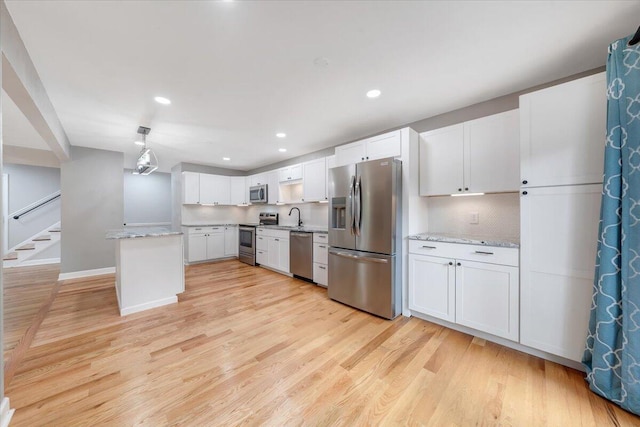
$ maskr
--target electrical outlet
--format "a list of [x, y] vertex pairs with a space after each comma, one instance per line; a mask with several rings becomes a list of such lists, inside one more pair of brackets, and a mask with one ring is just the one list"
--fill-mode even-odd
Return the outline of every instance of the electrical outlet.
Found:
[[469, 217], [470, 224], [479, 224], [479, 213], [477, 212], [470, 212]]

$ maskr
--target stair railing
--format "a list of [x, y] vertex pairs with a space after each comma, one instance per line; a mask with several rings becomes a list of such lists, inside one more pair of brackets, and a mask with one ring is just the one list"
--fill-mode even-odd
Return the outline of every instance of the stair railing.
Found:
[[30, 205], [15, 212], [11, 216], [16, 220], [22, 216], [31, 212], [61, 197], [61, 193], [62, 192], [58, 191], [40, 200], [35, 202]]

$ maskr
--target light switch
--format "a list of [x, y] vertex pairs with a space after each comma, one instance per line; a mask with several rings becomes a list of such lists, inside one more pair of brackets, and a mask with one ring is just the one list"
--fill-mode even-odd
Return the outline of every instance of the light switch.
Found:
[[479, 224], [479, 213], [477, 212], [470, 212], [469, 216], [470, 224]]

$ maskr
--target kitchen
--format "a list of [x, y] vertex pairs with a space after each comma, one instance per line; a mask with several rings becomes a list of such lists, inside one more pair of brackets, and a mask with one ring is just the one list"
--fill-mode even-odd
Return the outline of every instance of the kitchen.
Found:
[[[441, 115], [434, 115], [424, 114], [414, 119], [405, 120], [386, 127], [376, 128], [371, 127], [356, 136], [335, 141], [332, 147], [309, 150], [305, 153], [301, 153], [286, 160], [272, 161], [260, 167], [234, 170], [225, 168], [223, 162], [214, 166], [199, 164], [193, 160], [180, 162], [171, 169], [172, 217], [172, 224], [200, 227], [207, 226], [237, 227], [237, 224], [258, 222], [260, 212], [279, 213], [279, 224], [287, 226], [296, 226], [298, 219], [296, 210], [291, 216], [288, 216], [294, 206], [300, 210], [302, 220], [305, 226], [330, 229], [329, 214], [332, 203], [320, 203], [321, 199], [310, 203], [304, 195], [306, 185], [302, 185], [302, 190], [295, 188], [297, 184], [285, 184], [278, 175], [276, 186], [267, 181], [267, 191], [279, 190], [280, 194], [276, 195], [274, 199], [268, 196], [267, 200], [283, 201], [287, 204], [281, 206], [268, 204], [267, 207], [259, 206], [237, 206], [247, 201], [231, 204], [231, 197], [247, 197], [251, 194], [247, 189], [253, 186], [250, 180], [255, 179], [254, 184], [261, 185], [260, 176], [264, 174], [268, 175], [273, 171], [279, 171], [299, 164], [304, 165], [323, 159], [324, 168], [317, 166], [316, 172], [310, 174], [311, 179], [307, 182], [306, 177], [302, 178], [303, 182], [325, 183], [325, 196], [330, 202], [331, 192], [326, 190], [326, 181], [329, 174], [327, 164], [331, 156], [335, 156], [333, 161], [339, 160], [340, 156], [352, 156], [356, 146], [367, 146], [363, 141], [369, 141], [373, 144], [378, 136], [393, 133], [391, 139], [396, 138], [396, 151], [392, 151], [391, 157], [397, 157], [402, 163], [403, 184], [402, 189], [402, 236], [403, 240], [402, 247], [403, 264], [408, 265], [411, 259], [431, 255], [412, 252], [411, 241], [422, 241], [418, 239], [408, 239], [408, 237], [420, 234], [426, 231], [461, 235], [471, 234], [477, 237], [489, 237], [496, 240], [515, 241], [525, 245], [524, 230], [521, 234], [522, 226], [527, 217], [521, 215], [525, 212], [520, 201], [522, 197], [520, 191], [526, 191], [537, 197], [538, 187], [545, 184], [537, 184], [533, 178], [528, 178], [532, 183], [530, 187], [525, 187], [529, 184], [522, 184], [520, 175], [521, 171], [514, 170], [513, 165], [518, 165], [522, 159], [518, 151], [518, 160], [509, 164], [509, 171], [513, 174], [510, 178], [502, 177], [496, 181], [506, 180], [510, 185], [505, 189], [490, 188], [485, 196], [475, 196], [455, 198], [441, 195], [459, 191], [461, 192], [473, 190], [473, 184], [482, 182], [480, 178], [486, 175], [486, 171], [477, 175], [473, 175], [476, 171], [473, 164], [466, 156], [465, 147], [466, 129], [473, 129], [474, 121], [505, 113], [522, 107], [520, 96], [521, 92], [510, 91], [511, 95], [502, 98], [498, 97], [491, 101], [471, 102], [464, 104], [459, 104], [458, 108], [443, 109]], [[101, 261], [95, 261], [92, 257], [93, 253], [82, 253], [77, 248], [86, 247], [86, 241], [84, 244], [78, 243], [78, 233], [85, 232], [85, 239], [96, 234], [91, 228], [85, 225], [79, 211], [82, 203], [75, 205], [68, 205], [75, 200], [81, 200], [86, 204], [107, 204], [114, 201], [114, 210], [119, 210], [118, 206], [122, 206], [122, 196], [111, 192], [103, 182], [112, 182], [115, 189], [122, 188], [122, 164], [136, 157], [128, 154], [117, 156], [105, 151], [85, 149], [73, 146], [72, 151], [74, 160], [71, 165], [67, 164], [62, 169], [62, 183], [63, 197], [67, 197], [66, 208], [63, 202], [62, 213], [63, 223], [69, 224], [69, 230], [65, 229], [64, 233], [68, 233], [67, 241], [63, 241], [61, 269], [62, 279], [71, 281], [74, 273], [94, 271], [96, 273], [107, 273], [106, 269], [115, 264], [109, 261], [114, 259], [113, 246], [108, 246], [103, 250], [103, 243], [95, 239], [95, 246], [96, 252], [100, 252]], [[458, 140], [462, 137], [460, 144], [461, 149], [456, 153], [450, 155], [456, 158], [455, 166], [443, 160], [440, 164], [444, 170], [443, 173], [451, 173], [455, 177], [444, 180], [448, 183], [455, 183], [455, 187], [452, 192], [447, 188], [446, 193], [442, 193], [437, 190], [424, 189], [423, 180], [424, 171], [422, 165], [425, 160], [420, 157], [424, 150], [423, 148], [428, 142], [429, 133], [455, 125], [460, 125], [462, 129], [454, 129], [443, 137], [449, 141]], [[191, 174], [197, 174], [199, 180], [204, 175], [210, 175], [204, 179], [209, 188], [219, 190], [224, 186], [216, 185], [217, 180], [210, 176], [226, 176], [229, 181], [229, 205], [224, 205], [214, 197], [206, 201], [211, 203], [192, 203], [184, 203], [187, 195], [185, 189], [187, 178]], [[238, 274], [238, 280], [242, 281], [241, 276], [248, 275], [264, 274], [267, 279], [279, 283], [290, 283], [292, 287], [289, 296], [292, 302], [303, 298], [293, 288], [297, 282], [280, 282], [290, 280], [287, 276], [275, 274], [263, 268], [250, 268], [243, 265], [237, 267], [229, 261], [222, 261], [217, 263], [209, 263], [195, 264], [187, 268], [186, 279], [187, 289], [192, 272], [201, 272], [206, 275], [204, 268], [209, 265], [213, 268], [220, 266], [229, 271], [229, 274]], [[536, 93], [544, 88], [536, 85], [541, 83], [545, 87], [555, 87], [585, 78], [588, 79], [601, 73], [602, 68], [591, 67], [588, 71], [577, 74], [573, 73], [562, 76], [571, 76], [563, 79], [551, 78], [539, 83], [526, 86], [525, 93]], [[300, 282], [299, 286], [311, 289], [311, 297], [305, 302], [309, 307], [316, 305], [321, 312], [329, 316], [337, 310], [347, 317], [344, 307], [340, 306], [327, 305], [319, 300], [312, 299], [323, 294], [326, 299], [326, 291], [322, 288], [316, 288], [304, 282]], [[419, 310], [410, 307], [411, 303], [407, 297], [411, 280], [408, 276], [408, 268], [404, 268], [405, 277], [402, 279], [404, 300], [403, 299], [402, 313], [414, 315], [409, 324], [413, 328], [419, 329], [423, 323], [416, 323], [415, 315], [425, 312], [428, 307]], [[367, 359], [364, 349], [361, 353], [354, 354], [340, 351], [340, 360], [344, 366], [348, 366], [358, 371], [374, 363], [373, 359]], [[487, 332], [490, 336], [484, 336], [476, 334], [472, 348], [477, 350], [480, 346], [486, 349], [497, 349], [491, 343], [493, 337], [499, 336], [494, 328], [493, 333]], [[464, 324], [457, 325], [454, 321], [445, 324], [450, 332], [437, 332], [437, 334], [451, 334], [452, 342], [459, 340], [464, 341], [461, 335], [455, 335], [455, 330], [470, 333]], [[406, 329], [401, 327], [406, 320], [401, 317], [394, 324], [403, 335], [393, 338], [401, 341], [401, 336], [406, 335], [407, 341], [415, 343], [421, 342], [427, 338], [420, 338], [416, 340], [415, 336]], [[205, 255], [207, 259], [217, 258], [221, 247], [223, 256], [219, 258], [225, 258], [228, 253], [230, 257], [235, 257], [235, 252], [232, 254], [232, 248], [227, 246], [223, 235], [222, 240], [223, 244], [209, 255]], [[121, 227], [123, 222], [116, 214], [109, 218], [105, 218], [104, 224], [109, 226], [102, 227], [100, 239], [104, 240], [104, 229]], [[430, 360], [429, 367], [432, 373], [439, 372], [442, 366], [450, 366], [441, 362], [436, 356], [424, 360]], [[463, 265], [466, 261], [479, 262], [475, 260], [469, 260], [462, 255], [449, 253], [434, 257], [460, 261]], [[263, 347], [265, 354], [260, 353], [258, 360], [269, 359], [269, 355], [278, 353], [278, 348]], [[496, 160], [490, 157], [486, 158], [490, 176], [497, 175], [498, 171], [505, 170], [496, 167], [489, 161]], [[280, 144], [285, 145], [285, 141], [289, 141], [293, 134], [289, 133], [285, 138], [280, 138], [271, 143], [272, 147], [277, 149]], [[203, 336], [194, 335], [194, 343], [204, 342], [211, 337], [208, 332]], [[106, 189], [100, 194], [93, 195], [90, 191], [91, 187], [96, 188], [97, 184]], [[547, 362], [534, 362], [543, 364], [550, 373], [558, 369], [556, 365], [551, 365]], [[152, 137], [156, 131], [160, 136], [163, 132], [152, 126], [152, 130], [150, 134], [150, 146], [154, 148]], [[463, 181], [468, 171], [472, 172], [473, 182], [469, 185]], [[289, 272], [281, 262], [273, 261], [272, 266], [282, 266], [274, 269]], [[161, 162], [163, 158], [170, 158], [170, 152], [165, 151], [167, 157], [162, 156], [161, 146], [158, 146], [158, 156]], [[319, 176], [317, 170], [325, 170], [325, 180], [313, 180]], [[453, 320], [460, 311], [457, 304], [448, 314], [453, 314]], [[446, 420], [440, 412], [436, 412], [433, 419], [442, 421]], [[507, 255], [504, 267], [514, 268], [513, 261], [509, 260]], [[364, 316], [358, 313], [350, 315], [364, 323]], [[382, 331], [373, 326], [379, 319], [375, 318], [368, 327], [372, 330]], [[525, 259], [521, 257], [519, 266], [521, 273], [525, 267]], [[168, 305], [165, 309], [177, 316], [173, 305]], [[187, 295], [186, 303], [198, 305], [195, 300]], [[73, 258], [69, 257], [69, 250], [72, 246], [76, 247]], [[286, 308], [278, 306], [285, 314], [294, 307]], [[273, 290], [283, 297], [287, 294], [282, 290]], [[521, 127], [522, 119], [519, 113], [516, 123]], [[222, 277], [223, 271], [214, 272], [215, 277]], [[430, 317], [429, 321], [434, 320], [433, 324], [437, 324], [438, 317]], [[235, 182], [235, 187], [242, 190], [238, 192], [231, 192]], [[415, 350], [419, 352], [428, 350], [415, 346]], [[210, 240], [220, 242], [220, 237], [215, 236]], [[383, 91], [383, 97], [372, 102], [382, 101], [387, 92]], [[202, 182], [199, 182], [198, 197], [202, 189]], [[396, 130], [392, 129], [402, 123], [407, 123]], [[232, 298], [231, 294], [226, 294], [224, 300]], [[279, 236], [272, 235], [267, 238], [279, 239]], [[95, 164], [101, 164], [101, 169], [95, 169]], [[198, 316], [208, 316], [203, 312], [198, 312]], [[466, 317], [464, 322], [469, 323], [473, 320]], [[226, 311], [233, 312], [233, 307], [227, 307]], [[451, 291], [451, 284], [448, 283], [446, 290]], [[384, 353], [384, 349], [378, 349], [376, 353]], [[363, 346], [368, 341], [361, 337]], [[436, 246], [438, 245], [424, 243], [420, 245]], [[296, 318], [296, 323], [302, 322], [302, 318]], [[164, 110], [160, 110], [157, 114], [161, 117]], [[289, 144], [288, 149], [293, 152], [293, 146]], [[266, 285], [261, 288], [270, 293]], [[225, 330], [216, 330], [220, 334], [224, 334]], [[595, 181], [582, 182], [594, 185]], [[520, 285], [521, 287], [525, 280], [523, 275]], [[360, 349], [358, 345], [354, 344], [354, 350]], [[450, 298], [445, 301], [450, 304], [453, 300]], [[624, 417], [623, 413], [615, 413], [620, 417]], [[203, 288], [199, 288], [200, 292], [207, 293]], [[202, 206], [202, 204], [213, 204], [213, 206]], [[629, 27], [624, 34], [633, 30]], [[574, 156], [575, 153], [568, 153], [567, 156]], [[563, 165], [563, 160], [559, 159], [558, 163]], [[458, 179], [462, 179], [461, 184], [456, 183]], [[525, 250], [525, 246], [521, 246], [520, 251]], [[320, 69], [327, 69], [326, 66], [318, 67]], [[420, 119], [420, 117], [431, 117], [428, 119]], [[233, 237], [229, 237], [229, 241], [234, 241]], [[453, 283], [454, 289], [459, 284]], [[243, 304], [250, 304], [243, 299]], [[494, 339], [494, 341], [501, 343], [501, 340]], [[517, 343], [517, 338], [510, 341]], [[397, 349], [390, 342], [391, 348]], [[353, 401], [354, 397], [350, 397], [349, 402]], [[609, 42], [615, 40], [611, 36]], [[482, 129], [478, 132], [482, 137]], [[212, 236], [204, 236], [205, 240]], [[429, 332], [435, 334], [436, 329]], [[119, 173], [114, 172], [120, 167]], [[231, 234], [238, 229], [229, 231]], [[136, 126], [145, 123], [135, 123]], [[244, 306], [239, 304], [239, 310]], [[500, 350], [508, 353], [510, 350]], [[483, 123], [479, 123], [480, 130]], [[187, 251], [187, 258], [191, 254]], [[480, 329], [471, 327], [475, 331]], [[421, 373], [422, 377], [428, 373]], [[418, 383], [411, 383], [416, 387]], [[379, 158], [385, 158], [390, 156], [383, 156]], [[313, 318], [318, 317], [312, 313]], [[526, 359], [530, 360], [542, 360], [540, 359]], [[319, 61], [321, 66], [324, 61]], [[235, 160], [235, 155], [230, 157]], [[244, 180], [244, 185], [239, 184]], [[295, 333], [296, 337], [302, 336]], [[584, 71], [584, 68], [576, 71]], [[472, 105], [465, 108], [464, 105]], [[463, 190], [467, 187], [471, 190]], [[511, 328], [514, 325], [506, 325]], [[287, 347], [283, 343], [281, 347]], [[186, 348], [190, 345], [185, 343]], [[164, 169], [165, 173], [170, 171]], [[521, 349], [516, 346], [512, 348]], [[78, 212], [73, 212], [74, 208]], [[514, 153], [505, 153], [509, 155]]]

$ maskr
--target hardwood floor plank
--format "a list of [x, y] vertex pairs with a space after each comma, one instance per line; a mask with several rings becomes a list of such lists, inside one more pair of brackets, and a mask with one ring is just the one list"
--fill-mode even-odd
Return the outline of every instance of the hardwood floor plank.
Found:
[[[232, 260], [186, 267], [186, 290], [175, 304], [123, 317], [119, 316], [112, 275], [63, 282], [46, 310], [5, 391], [16, 410], [11, 426], [78, 425], [208, 426], [213, 425], [349, 425], [512, 425], [516, 426], [543, 425], [627, 426], [640, 425], [640, 419], [590, 392], [581, 373], [501, 346], [414, 318], [383, 320], [328, 299], [325, 288]], [[24, 307], [12, 307], [16, 326], [31, 313], [42, 311], [41, 292], [27, 285], [35, 279], [15, 274], [8, 296], [24, 302]], [[54, 271], [36, 270], [37, 277], [54, 276]]]

